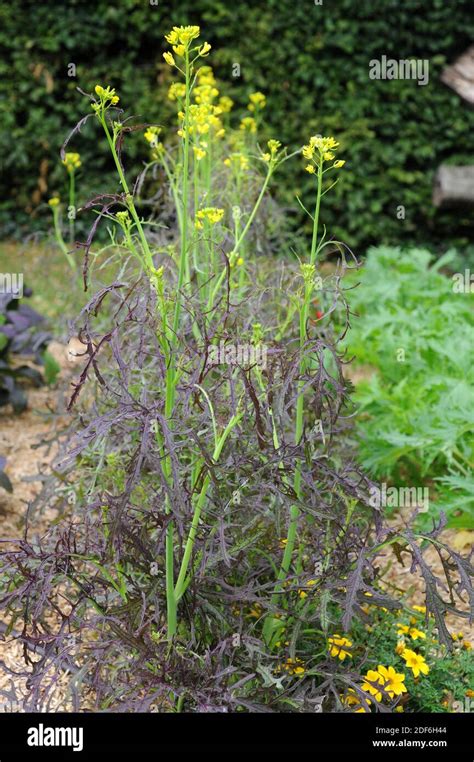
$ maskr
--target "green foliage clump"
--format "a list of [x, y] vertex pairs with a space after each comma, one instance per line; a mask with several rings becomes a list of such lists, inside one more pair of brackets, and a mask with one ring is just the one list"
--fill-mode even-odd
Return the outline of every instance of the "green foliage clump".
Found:
[[444, 510], [451, 526], [474, 527], [474, 480], [472, 469], [474, 450], [474, 406], [472, 349], [474, 336], [474, 321], [468, 293], [455, 293], [453, 281], [439, 271], [451, 261], [451, 253], [433, 263], [433, 256], [422, 248], [403, 252], [397, 248], [378, 247], [369, 251], [360, 286], [351, 293], [351, 307], [358, 313], [348, 339], [349, 350], [359, 362], [371, 366], [374, 372], [357, 386], [356, 400], [361, 412], [358, 424], [361, 463], [377, 478], [388, 478], [395, 484], [419, 485], [421, 480], [430, 485], [430, 496], [436, 498], [425, 518], [429, 518]]

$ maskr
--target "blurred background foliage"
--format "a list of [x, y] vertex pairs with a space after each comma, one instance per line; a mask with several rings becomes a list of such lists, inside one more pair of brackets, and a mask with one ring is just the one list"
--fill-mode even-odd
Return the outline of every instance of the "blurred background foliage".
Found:
[[[474, 37], [473, 0], [383, 0], [326, 0], [319, 6], [312, 0], [268, 0], [256, 3], [221, 0], [113, 0], [26, 1], [19, 5], [0, 0], [0, 43], [3, 53], [0, 65], [1, 156], [0, 237], [14, 237], [47, 227], [47, 200], [54, 191], [66, 196], [66, 174], [59, 160], [59, 148], [72, 127], [89, 109], [88, 101], [76, 88], [91, 92], [97, 82], [115, 87], [129, 116], [166, 125], [165, 138], [172, 138], [172, 105], [165, 97], [172, 73], [162, 60], [163, 36], [175, 24], [198, 23], [213, 49], [210, 59], [223, 92], [235, 100], [234, 125], [244, 113], [249, 92], [261, 89], [268, 97], [263, 138], [275, 137], [294, 150], [315, 133], [336, 134], [348, 166], [335, 190], [328, 195], [324, 223], [359, 253], [369, 244], [429, 243], [435, 249], [445, 240], [463, 249], [473, 237], [472, 212], [435, 210], [431, 200], [433, 177], [439, 163], [472, 164], [474, 152], [474, 111], [439, 80], [442, 68], [465, 50]], [[112, 191], [116, 186], [114, 171], [95, 124], [90, 122], [68, 147], [81, 153], [82, 166], [78, 180], [79, 204], [95, 193]], [[385, 55], [397, 59], [416, 57], [430, 60], [430, 82], [425, 87], [412, 80], [370, 81], [369, 60]], [[284, 164], [284, 176], [273, 191], [283, 205], [293, 208], [293, 225], [301, 224], [294, 195], [305, 197], [311, 179], [297, 160]], [[138, 132], [127, 139], [126, 162], [129, 173], [138, 173], [148, 152]], [[397, 219], [397, 206], [406, 206], [406, 220]], [[77, 77], [67, 76], [70, 62], [77, 66]], [[240, 77], [232, 76], [235, 63], [240, 64]]]

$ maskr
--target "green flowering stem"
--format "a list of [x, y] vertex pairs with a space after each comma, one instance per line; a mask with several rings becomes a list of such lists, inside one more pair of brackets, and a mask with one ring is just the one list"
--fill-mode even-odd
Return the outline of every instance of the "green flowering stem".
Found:
[[73, 272], [76, 272], [76, 265], [75, 261], [71, 255], [64, 241], [59, 220], [59, 208], [56, 204], [56, 206], [51, 206], [53, 217], [53, 222], [56, 240], [69, 265]]
[[188, 267], [187, 259], [188, 251], [187, 236], [188, 238], [188, 184], [190, 143], [189, 138], [190, 85], [190, 71], [189, 52], [186, 47], [185, 56], [185, 104], [184, 137], [183, 174], [182, 195], [182, 219], [181, 242], [181, 250], [179, 267], [175, 309], [173, 323], [173, 334], [176, 335], [178, 330], [181, 311], [181, 295], [180, 293]]
[[[285, 547], [274, 595], [272, 597], [272, 603], [276, 606], [283, 589], [283, 584], [289, 572], [291, 565], [297, 537], [297, 531], [300, 512], [298, 505], [293, 504], [290, 509], [290, 514]], [[320, 205], [322, 192], [322, 161], [318, 167], [318, 178], [313, 227], [310, 261], [310, 266], [314, 267], [316, 258], [317, 248]], [[313, 289], [313, 285], [308, 276], [305, 282], [303, 303], [299, 311], [299, 329], [300, 349], [303, 350], [306, 340], [306, 328], [309, 312], [309, 306]], [[299, 383], [299, 391], [296, 406], [295, 437], [295, 444], [299, 444], [303, 435], [304, 423], [304, 382], [302, 378]], [[267, 617], [264, 627], [264, 636], [267, 643], [271, 644], [277, 625], [273, 617]], [[300, 500], [301, 496], [301, 464], [297, 463], [295, 471], [293, 486], [295, 493]], [[300, 363], [300, 374], [304, 373], [307, 363], [306, 358], [302, 357]]]
[[[190, 561], [197, 533], [203, 507], [207, 497], [207, 493], [210, 483], [210, 476], [208, 473], [205, 478], [195, 507], [190, 530], [188, 535], [178, 577], [174, 591], [174, 596], [177, 603], [180, 600], [191, 580], [187, 575]], [[213, 462], [218, 461], [225, 443], [229, 435], [233, 429], [239, 422], [243, 416], [243, 411], [232, 416], [217, 442], [213, 454]]]
[[122, 166], [115, 147], [115, 140], [112, 136], [109, 129], [103, 111], [97, 115], [103, 127], [116, 167], [119, 177], [121, 185], [125, 193], [127, 206], [134, 221], [139, 235], [143, 251], [146, 268], [149, 273], [153, 268], [153, 260], [149, 246], [139, 217], [135, 206], [134, 201], [124, 174]]

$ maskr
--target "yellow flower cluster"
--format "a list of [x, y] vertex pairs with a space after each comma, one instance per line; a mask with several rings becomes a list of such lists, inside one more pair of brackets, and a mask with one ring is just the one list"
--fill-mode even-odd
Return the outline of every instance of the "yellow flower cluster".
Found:
[[57, 196], [53, 197], [48, 200], [48, 205], [53, 209], [58, 206], [60, 202], [60, 198]]
[[[220, 111], [219, 107], [208, 104], [191, 104], [189, 111], [188, 125], [189, 127], [189, 134], [197, 137], [211, 133], [217, 138], [221, 138], [225, 135], [225, 130], [219, 117]], [[185, 122], [185, 113], [182, 111], [177, 114], [183, 124], [177, 134], [184, 138], [185, 134], [184, 120]]]
[[175, 82], [170, 85], [168, 92], [168, 96], [169, 100], [174, 101], [184, 99], [186, 91], [186, 87], [184, 83]]
[[[305, 159], [309, 161], [305, 168], [310, 174], [315, 174], [318, 170], [321, 171], [324, 162], [330, 162], [334, 160], [335, 156], [335, 152], [340, 144], [332, 137], [312, 136], [308, 144], [303, 146], [302, 152]], [[345, 165], [345, 161], [341, 160], [336, 160], [329, 169], [333, 168], [338, 169]]]
[[215, 225], [222, 220], [224, 213], [224, 209], [213, 207], [207, 207], [202, 209], [197, 212], [195, 226], [199, 229], [203, 228], [204, 222], [205, 222], [211, 225]]
[[[199, 56], [207, 56], [211, 48], [210, 44], [206, 42], [200, 47], [191, 48], [191, 43], [200, 36], [200, 26], [186, 26], [176, 27], [175, 25], [170, 33], [165, 36], [166, 41], [171, 45], [176, 56], [183, 57], [187, 55], [190, 50], [197, 50]], [[172, 66], [176, 66], [174, 56], [168, 51], [163, 54], [165, 62]]]
[[382, 689], [392, 699], [407, 692], [406, 686], [404, 685], [405, 675], [401, 673], [397, 673], [393, 666], [386, 667], [380, 664], [376, 670], [370, 670], [366, 673], [365, 682], [361, 684], [361, 689], [373, 696], [379, 703], [382, 699]]
[[68, 172], [72, 172], [77, 169], [81, 166], [80, 154], [73, 152], [69, 152], [65, 154], [65, 157], [63, 163], [66, 168]]
[[266, 95], [258, 91], [249, 95], [249, 103], [247, 107], [249, 111], [254, 112], [265, 108], [266, 104]]
[[96, 113], [97, 113], [110, 106], [116, 105], [119, 101], [119, 97], [116, 93], [115, 89], [108, 86], [105, 88], [100, 85], [96, 85], [94, 89], [96, 94], [99, 99], [99, 103], [93, 103], [92, 107]]
[[267, 162], [273, 162], [277, 159], [277, 154], [281, 146], [280, 141], [272, 139], [267, 142], [268, 149], [269, 148], [271, 153], [264, 153], [262, 156], [263, 160]]
[[397, 623], [397, 635], [409, 635], [413, 640], [422, 639], [426, 639], [426, 634], [422, 631], [415, 627], [410, 627], [409, 625], [405, 625], [401, 623]]
[[352, 642], [345, 637], [341, 636], [335, 633], [334, 636], [328, 638], [328, 642], [329, 652], [332, 657], [336, 657], [343, 662], [346, 657], [352, 657], [351, 653], [348, 649], [352, 646]]

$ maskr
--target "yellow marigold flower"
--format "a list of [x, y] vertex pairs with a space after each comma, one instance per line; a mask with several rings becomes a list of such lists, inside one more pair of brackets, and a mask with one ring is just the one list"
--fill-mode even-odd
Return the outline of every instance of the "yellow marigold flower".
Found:
[[175, 66], [175, 60], [173, 56], [170, 52], [166, 51], [163, 55], [165, 62], [171, 66]]
[[60, 198], [56, 196], [57, 197], [53, 197], [48, 200], [48, 205], [52, 208], [56, 207], [58, 206], [60, 202]]
[[383, 677], [383, 687], [391, 699], [402, 694], [408, 692], [404, 684], [405, 679], [405, 675], [401, 673], [397, 673], [392, 666], [386, 667], [382, 665], [378, 665], [378, 673]]
[[422, 631], [414, 627], [409, 628], [409, 633], [410, 637], [414, 640], [417, 640], [418, 638], [422, 639], [426, 639], [426, 634]]
[[405, 661], [408, 668], [412, 669], [414, 677], [418, 677], [421, 673], [427, 675], [429, 672], [429, 668], [425, 661], [423, 656], [409, 649], [405, 649], [401, 655]]
[[305, 166], [305, 169], [308, 173], [313, 174], [316, 172], [314, 165], [310, 164], [309, 164]]
[[342, 168], [345, 164], [346, 163], [345, 160], [339, 160], [335, 162], [334, 161], [333, 167], [337, 169]]
[[80, 154], [78, 153], [71, 152], [65, 154], [65, 157], [62, 163], [64, 164], [68, 172], [72, 172], [73, 171], [81, 166]]
[[332, 657], [336, 657], [343, 661], [347, 657], [352, 657], [352, 655], [348, 649], [352, 646], [352, 642], [348, 639], [337, 634], [333, 634], [335, 635], [329, 638], [328, 639], [329, 652]]
[[263, 109], [266, 105], [266, 95], [258, 91], [249, 95], [249, 101], [248, 110], [252, 112], [259, 109]]
[[[349, 688], [346, 696], [342, 697], [342, 703], [350, 707], [354, 707], [354, 713], [365, 713], [369, 711], [362, 704], [361, 698], [357, 694], [352, 688]], [[366, 704], [371, 705], [370, 699], [365, 699]]]
[[202, 209], [197, 212], [195, 226], [200, 230], [203, 226], [204, 221], [211, 225], [215, 225], [222, 220], [224, 213], [224, 209], [212, 207], [208, 207]]
[[404, 635], [408, 634], [410, 629], [408, 625], [405, 625], [401, 623], [397, 623], [397, 634], [400, 635]]
[[219, 99], [218, 104], [223, 114], [224, 113], [229, 113], [231, 110], [234, 104], [233, 100], [229, 97], [227, 96], [223, 96]]
[[168, 92], [168, 98], [173, 101], [184, 98], [186, 91], [186, 87], [184, 83], [175, 82], [170, 85]]
[[194, 154], [197, 161], [199, 161], [203, 159], [206, 155], [206, 151], [199, 147], [195, 146], [194, 145], [193, 150]]
[[382, 693], [380, 690], [380, 684], [383, 683], [383, 678], [381, 674], [377, 671], [373, 670], [369, 670], [366, 674], [365, 679], [361, 686], [362, 690], [371, 694], [379, 703], [382, 699]]
[[256, 120], [252, 117], [245, 117], [241, 119], [240, 128], [242, 130], [247, 131], [251, 133], [256, 133], [257, 129]]

